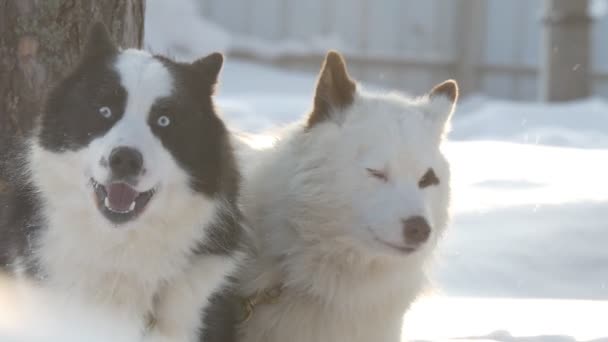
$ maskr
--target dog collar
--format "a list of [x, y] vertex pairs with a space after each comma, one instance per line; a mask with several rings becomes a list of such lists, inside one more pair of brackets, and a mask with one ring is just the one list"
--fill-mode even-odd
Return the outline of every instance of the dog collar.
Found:
[[247, 297], [242, 300], [243, 312], [243, 317], [241, 323], [247, 322], [253, 315], [255, 307], [259, 305], [268, 304], [272, 304], [277, 303], [283, 291], [283, 285], [277, 285], [277, 286], [260, 291], [257, 292], [251, 296]]

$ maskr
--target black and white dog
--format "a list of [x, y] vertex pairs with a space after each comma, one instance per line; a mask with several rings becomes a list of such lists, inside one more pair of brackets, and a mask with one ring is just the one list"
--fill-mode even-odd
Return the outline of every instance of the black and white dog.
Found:
[[11, 163], [15, 191], [0, 223], [0, 266], [17, 278], [33, 279], [43, 287], [93, 306], [107, 308], [121, 319], [132, 320], [141, 330], [145, 341], [198, 341], [203, 324], [201, 316], [212, 292], [219, 288], [238, 263], [241, 230], [240, 215], [236, 204], [239, 185], [239, 174], [233, 154], [228, 131], [214, 109], [212, 95], [224, 58], [216, 52], [191, 64], [179, 63], [138, 50], [120, 50], [112, 42], [103, 24], [94, 24], [80, 64], [51, 91], [36, 130], [22, 145], [21, 153]]

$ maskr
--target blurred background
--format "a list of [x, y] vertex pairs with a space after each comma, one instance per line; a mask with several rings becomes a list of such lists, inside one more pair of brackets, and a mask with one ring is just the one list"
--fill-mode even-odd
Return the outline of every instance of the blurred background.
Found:
[[[232, 56], [300, 70], [315, 71], [323, 54], [329, 49], [338, 49], [348, 56], [350, 66], [362, 80], [414, 92], [423, 92], [444, 79], [457, 78], [465, 95], [480, 93], [495, 97], [523, 100], [546, 99], [563, 100], [593, 94], [608, 95], [608, 45], [605, 40], [608, 29], [608, 5], [605, 0], [571, 1], [514, 0], [510, 1], [492, 0], [419, 1], [413, 0], [314, 0], [308, 1], [286, 0], [194, 0], [194, 11], [217, 29], [202, 38], [217, 39], [217, 30], [226, 33], [221, 47]], [[149, 11], [155, 14], [160, 7], [159, 15], [167, 17], [167, 6], [177, 6], [182, 0], [169, 4], [159, 4], [149, 0]], [[569, 82], [552, 87], [562, 89], [561, 96], [547, 94], [542, 82]], [[178, 22], [172, 29], [187, 35], [191, 33]], [[547, 72], [561, 74], [546, 77]], [[172, 39], [173, 44], [179, 44], [178, 39]]]

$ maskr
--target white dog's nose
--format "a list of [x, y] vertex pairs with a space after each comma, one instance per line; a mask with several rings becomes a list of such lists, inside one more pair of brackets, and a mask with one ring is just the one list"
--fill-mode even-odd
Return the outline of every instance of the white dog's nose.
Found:
[[413, 216], [403, 221], [403, 233], [406, 244], [411, 245], [416, 245], [421, 244], [427, 241], [429, 237], [431, 232], [431, 228], [425, 218], [421, 216]]
[[109, 165], [114, 177], [119, 178], [129, 178], [138, 176], [141, 172], [143, 165], [143, 157], [141, 153], [135, 149], [130, 147], [121, 146], [112, 150], [109, 157]]

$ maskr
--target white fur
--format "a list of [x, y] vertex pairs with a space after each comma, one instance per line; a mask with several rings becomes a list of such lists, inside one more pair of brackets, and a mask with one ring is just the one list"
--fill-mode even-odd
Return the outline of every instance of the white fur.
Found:
[[168, 70], [157, 60], [147, 53], [139, 50], [127, 50], [120, 54], [115, 64], [115, 68], [121, 77], [121, 84], [128, 93], [127, 103], [122, 117], [107, 134], [91, 142], [87, 155], [91, 158], [88, 162], [91, 167], [91, 175], [97, 182], [104, 183], [109, 175], [109, 168], [103, 166], [98, 162], [102, 159], [107, 161], [112, 150], [120, 145], [134, 148], [142, 153], [146, 172], [142, 175], [137, 186], [138, 192], [145, 192], [159, 185], [160, 181], [177, 174], [180, 178], [184, 179], [185, 175], [178, 167], [169, 152], [163, 148], [162, 143], [153, 135], [148, 122], [148, 115], [152, 106], [157, 99], [171, 95], [173, 87], [173, 80]]
[[[256, 168], [246, 175], [242, 202], [244, 213], [252, 227], [253, 250], [251, 262], [243, 268], [240, 284], [241, 295], [247, 297], [283, 283], [284, 289], [278, 303], [256, 305], [252, 318], [239, 328], [240, 342], [371, 341], [400, 341], [402, 316], [426, 284], [425, 264], [447, 223], [449, 202], [449, 166], [440, 151], [440, 144], [453, 104], [443, 97], [410, 99], [394, 94], [370, 94], [358, 92], [352, 105], [346, 110], [332, 113], [332, 119], [308, 129], [297, 128], [270, 150], [257, 155], [261, 160]], [[430, 239], [416, 251], [407, 255], [382, 243], [379, 239], [398, 246], [407, 246], [410, 242], [404, 240], [401, 221], [413, 216], [424, 216], [433, 228]], [[429, 168], [433, 168], [440, 181], [439, 185], [421, 189], [416, 184]], [[385, 170], [389, 180], [385, 183], [369, 175], [367, 168]]]
[[[194, 334], [200, 327], [201, 319], [195, 320], [192, 315], [200, 314], [203, 305], [213, 290], [220, 285], [225, 275], [235, 267], [235, 260], [225, 257], [198, 257], [194, 263], [190, 252], [206, 237], [205, 226], [212, 221], [221, 203], [191, 190], [189, 186], [189, 177], [152, 133], [148, 124], [148, 115], [151, 106], [157, 98], [171, 95], [173, 79], [163, 65], [148, 54], [128, 49], [120, 54], [115, 66], [128, 93], [125, 115], [104, 135], [95, 139], [86, 147], [77, 151], [51, 152], [40, 147], [37, 141], [31, 142], [30, 151], [29, 170], [43, 202], [43, 215], [46, 219], [46, 228], [35, 243], [37, 256], [46, 272], [43, 283], [72, 299], [112, 310], [116, 316], [133, 321], [143, 330], [147, 313], [158, 311], [167, 322], [160, 321], [151, 336], [161, 334], [170, 337], [172, 341], [195, 341]], [[144, 212], [136, 219], [116, 228], [97, 210], [90, 178], [102, 183], [108, 179], [108, 169], [99, 161], [108, 156], [114, 147], [127, 145], [136, 148], [143, 154], [146, 172], [138, 184], [138, 191], [157, 190]], [[162, 307], [156, 308], [154, 300], [158, 294]], [[182, 315], [167, 317], [167, 312], [181, 312]], [[190, 293], [181, 292], [187, 286]], [[183, 300], [197, 296], [197, 300]], [[185, 315], [187, 322], [179, 322]]]
[[216, 288], [218, 283], [222, 282], [228, 274], [234, 267], [234, 261], [223, 257], [208, 257], [197, 261], [187, 275], [167, 288], [161, 291], [157, 305], [157, 324], [146, 341], [153, 342], [194, 341], [198, 341], [198, 334], [202, 330], [201, 321], [201, 308], [205, 307], [209, 296], [201, 296], [201, 293], [212, 293]]

